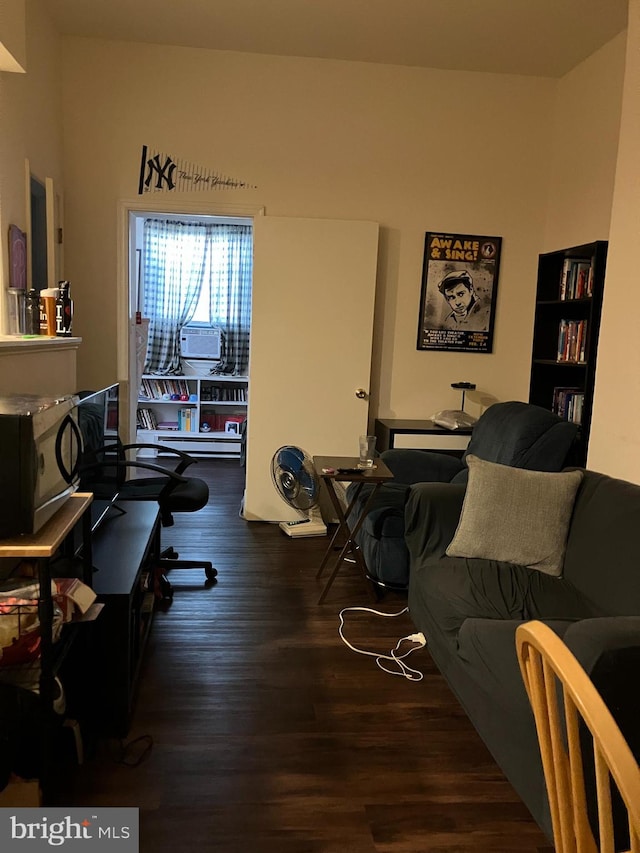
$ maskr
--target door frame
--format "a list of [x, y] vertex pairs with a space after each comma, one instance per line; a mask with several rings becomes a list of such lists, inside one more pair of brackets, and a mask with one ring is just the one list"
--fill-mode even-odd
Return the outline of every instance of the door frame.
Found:
[[118, 201], [117, 218], [117, 343], [117, 377], [121, 390], [120, 399], [121, 437], [125, 443], [136, 442], [135, 413], [137, 406], [138, 390], [132, 380], [133, 371], [135, 367], [135, 342], [134, 337], [135, 309], [132, 316], [134, 292], [131, 273], [133, 267], [130, 252], [131, 233], [130, 228], [130, 214], [149, 213], [192, 216], [210, 216], [255, 218], [265, 214], [265, 206], [257, 205], [185, 200], [177, 202], [163, 195], [151, 198], [147, 195], [132, 199], [122, 199]]

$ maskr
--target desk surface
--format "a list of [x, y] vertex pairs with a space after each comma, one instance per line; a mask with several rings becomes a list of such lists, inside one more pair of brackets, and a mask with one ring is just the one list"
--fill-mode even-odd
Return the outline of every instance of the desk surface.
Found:
[[93, 577], [93, 588], [98, 595], [128, 595], [133, 589], [135, 579], [143, 563], [151, 541], [159, 523], [159, 508], [156, 501], [128, 501], [122, 500], [116, 502], [105, 519], [95, 532], [93, 538], [93, 564], [96, 570]]
[[[380, 482], [393, 479], [394, 475], [378, 456], [375, 460], [376, 467], [368, 469], [361, 469], [356, 473], [350, 473], [340, 474], [336, 472], [338, 468], [357, 468], [359, 457], [314, 456], [313, 460], [315, 468], [320, 477], [326, 480], [330, 480], [354, 482]], [[336, 473], [331, 474], [323, 473], [323, 468], [334, 468]]]
[[438, 425], [433, 421], [429, 419], [422, 420], [416, 419], [388, 419], [376, 419], [375, 423], [380, 424], [395, 433], [413, 433], [434, 434], [457, 435], [471, 435], [473, 428], [461, 428], [454, 430], [449, 430]]

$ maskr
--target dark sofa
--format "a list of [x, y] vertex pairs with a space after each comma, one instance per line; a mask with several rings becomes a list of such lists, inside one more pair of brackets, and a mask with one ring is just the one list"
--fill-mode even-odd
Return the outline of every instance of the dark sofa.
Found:
[[586, 470], [573, 505], [562, 575], [555, 577], [523, 566], [486, 559], [446, 556], [445, 551], [456, 531], [465, 496], [465, 485], [425, 483], [412, 487], [406, 507], [406, 539], [410, 555], [409, 609], [413, 623], [426, 636], [429, 652], [494, 757], [543, 830], [552, 838], [549, 811], [534, 722], [518, 667], [515, 646], [515, 628], [523, 621], [540, 618], [562, 637], [608, 700], [636, 755], [640, 755], [640, 560], [637, 537], [640, 530], [640, 486]]
[[[394, 475], [394, 480], [382, 485], [356, 537], [371, 578], [380, 585], [406, 589], [409, 579], [409, 556], [404, 539], [404, 509], [411, 486], [421, 482], [466, 483], [468, 474], [466, 459], [469, 453], [486, 460], [525, 469], [545, 471], [559, 471], [566, 465], [577, 433], [577, 426], [538, 406], [519, 401], [508, 401], [493, 404], [481, 416], [475, 426], [468, 448], [461, 458], [438, 452], [409, 449], [391, 449], [380, 454], [382, 459]], [[358, 518], [372, 488], [365, 486], [360, 493], [355, 509], [349, 517], [351, 522]], [[348, 500], [354, 497], [356, 484], [347, 489]]]

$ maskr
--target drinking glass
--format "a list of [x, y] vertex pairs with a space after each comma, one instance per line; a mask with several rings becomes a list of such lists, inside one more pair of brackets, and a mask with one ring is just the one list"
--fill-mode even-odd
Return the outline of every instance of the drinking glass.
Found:
[[376, 435], [361, 435], [359, 438], [359, 459], [358, 468], [369, 469], [374, 467], [374, 455], [376, 443]]

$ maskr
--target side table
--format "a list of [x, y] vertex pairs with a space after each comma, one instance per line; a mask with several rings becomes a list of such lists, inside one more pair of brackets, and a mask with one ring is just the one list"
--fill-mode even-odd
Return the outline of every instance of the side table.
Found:
[[[316, 577], [320, 578], [334, 551], [334, 546], [341, 534], [344, 536], [344, 542], [318, 601], [318, 605], [323, 603], [346, 556], [350, 553], [365, 576], [367, 572], [360, 550], [355, 543], [355, 537], [363, 522], [369, 507], [382, 484], [392, 479], [394, 475], [380, 458], [376, 458], [376, 467], [360, 470], [356, 473], [338, 473], [339, 468], [357, 468], [358, 457], [328, 457], [318, 456], [313, 459], [316, 471], [324, 483], [338, 520], [338, 527], [333, 536], [317, 573]], [[354, 495], [345, 510], [334, 488], [335, 482], [352, 482], [358, 484]], [[348, 519], [365, 484], [374, 485], [352, 529], [348, 526]]]
[[[68, 631], [55, 647], [52, 636], [54, 609], [51, 587], [51, 575], [50, 562], [60, 549], [69, 556], [81, 552], [82, 564], [82, 581], [92, 587], [91, 515], [88, 510], [93, 499], [92, 493], [75, 492], [36, 533], [17, 536], [0, 540], [0, 558], [34, 559], [36, 566], [39, 585], [38, 616], [40, 639], [40, 677], [39, 692], [42, 710], [42, 721], [39, 732], [34, 732], [34, 737], [40, 737], [41, 761], [40, 784], [43, 802], [48, 803], [52, 787], [55, 765], [53, 734], [55, 727], [53, 705], [55, 676], [73, 642], [75, 631]], [[81, 524], [82, 536], [82, 547], [76, 551], [72, 533], [77, 524]]]

